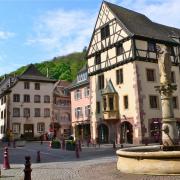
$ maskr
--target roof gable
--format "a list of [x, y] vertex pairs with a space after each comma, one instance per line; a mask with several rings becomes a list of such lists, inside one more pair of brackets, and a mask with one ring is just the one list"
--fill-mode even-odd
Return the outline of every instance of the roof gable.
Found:
[[147, 17], [144, 15], [128, 9], [122, 7], [108, 2], [105, 2], [105, 3], [111, 10], [116, 16], [125, 26], [132, 34], [141, 36], [154, 39], [171, 42], [175, 42], [172, 37], [173, 36], [180, 36], [180, 29], [175, 28], [159, 24], [152, 21]]
[[26, 75], [30, 76], [32, 75], [35, 76], [43, 76], [43, 77], [45, 76], [41, 74], [36, 68], [33, 64], [30, 64], [26, 70], [20, 75], [23, 76], [28, 76]]
[[56, 80], [51, 79], [45, 76], [39, 71], [37, 69], [33, 64], [30, 64], [26, 70], [18, 77], [19, 80], [23, 80], [38, 81], [52, 82], [56, 82]]

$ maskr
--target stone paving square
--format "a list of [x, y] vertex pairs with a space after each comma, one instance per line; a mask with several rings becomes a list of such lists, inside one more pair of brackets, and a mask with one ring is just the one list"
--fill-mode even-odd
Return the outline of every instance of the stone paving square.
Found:
[[[101, 147], [83, 147], [80, 153], [80, 157], [78, 160], [75, 156], [75, 151], [67, 151], [59, 149], [52, 149], [48, 147], [48, 142], [41, 145], [37, 142], [30, 142], [32, 143], [27, 143], [25, 147], [9, 148], [9, 156], [11, 169], [7, 170], [2, 170], [2, 164], [1, 167], [1, 179], [8, 180], [24, 180], [24, 174], [23, 170], [24, 168], [24, 155], [31, 155], [32, 169], [32, 180], [152, 180], [179, 180], [180, 176], [155, 176], [141, 175], [123, 174], [119, 172], [116, 168], [117, 157], [116, 156], [115, 151], [112, 147], [112, 145], [101, 145]], [[36, 163], [36, 156], [39, 149], [41, 152], [41, 163]], [[0, 159], [1, 165], [3, 161], [3, 148], [1, 148], [0, 151], [1, 156]]]

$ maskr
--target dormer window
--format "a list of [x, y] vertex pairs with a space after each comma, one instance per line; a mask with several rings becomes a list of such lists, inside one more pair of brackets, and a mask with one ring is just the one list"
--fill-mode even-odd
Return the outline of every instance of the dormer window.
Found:
[[148, 51], [153, 52], [157, 51], [156, 50], [156, 44], [153, 42], [148, 42]]
[[95, 63], [96, 65], [101, 63], [101, 54], [99, 53], [98, 52], [95, 56]]
[[77, 81], [79, 82], [87, 80], [87, 72], [86, 72], [79, 74], [77, 77]]
[[103, 40], [108, 37], [110, 36], [109, 24], [107, 25], [102, 28], [101, 29], [101, 40]]

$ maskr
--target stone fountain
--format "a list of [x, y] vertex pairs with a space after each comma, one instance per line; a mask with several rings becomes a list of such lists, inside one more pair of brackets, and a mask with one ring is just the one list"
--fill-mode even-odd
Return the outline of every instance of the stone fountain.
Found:
[[158, 57], [158, 61], [160, 76], [160, 86], [155, 87], [159, 92], [161, 96], [162, 112], [162, 145], [152, 146], [143, 146], [127, 148], [121, 149], [116, 151], [118, 158], [117, 169], [124, 173], [144, 174], [167, 175], [180, 175], [180, 147], [178, 144], [178, 131], [176, 125], [176, 121], [174, 117], [173, 109], [172, 104], [172, 95], [174, 90], [176, 90], [176, 85], [171, 84], [171, 69], [170, 48], [164, 45], [157, 46]]

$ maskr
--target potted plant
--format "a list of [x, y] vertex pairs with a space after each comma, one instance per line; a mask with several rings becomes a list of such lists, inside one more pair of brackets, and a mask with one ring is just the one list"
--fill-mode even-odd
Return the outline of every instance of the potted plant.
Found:
[[75, 141], [73, 140], [66, 140], [66, 150], [76, 151], [75, 150]]
[[61, 142], [60, 144], [59, 140], [55, 140], [57, 139], [53, 140], [52, 140], [51, 144], [51, 148], [61, 148]]

